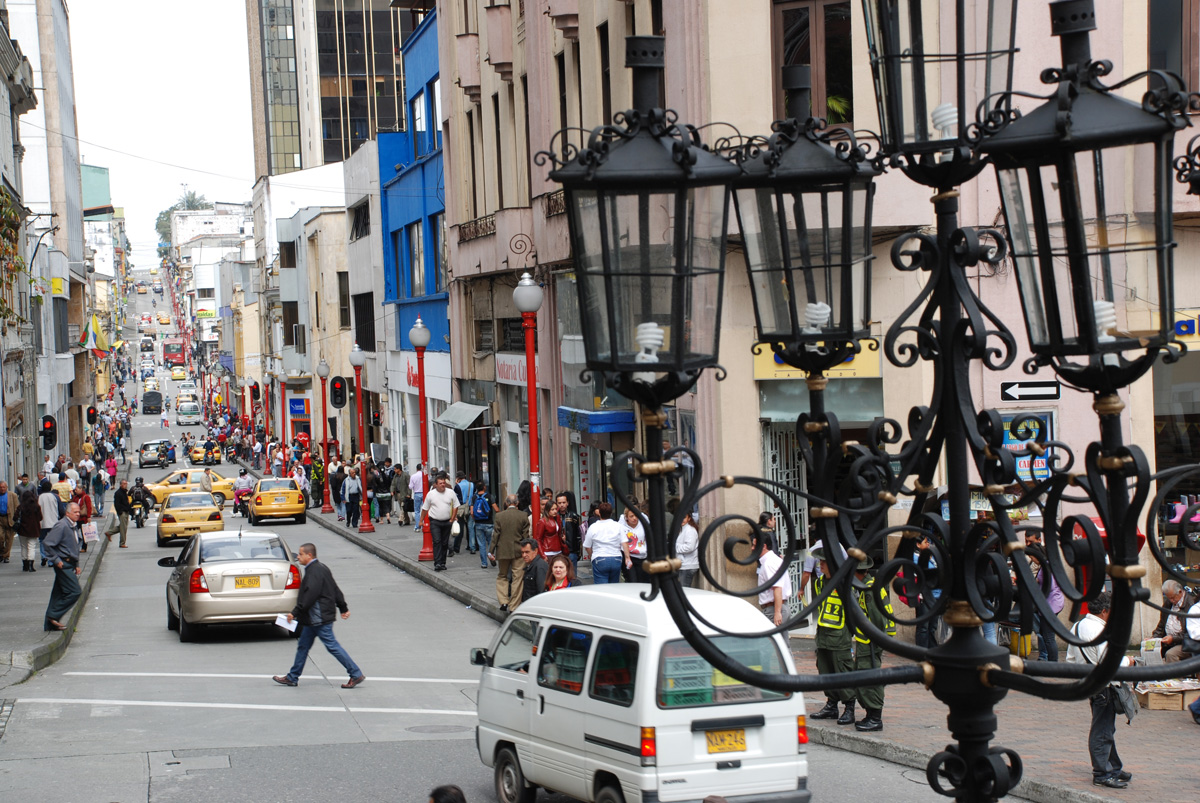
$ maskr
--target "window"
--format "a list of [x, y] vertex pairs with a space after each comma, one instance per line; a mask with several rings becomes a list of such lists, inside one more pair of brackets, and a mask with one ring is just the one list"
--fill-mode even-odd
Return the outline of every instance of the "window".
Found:
[[430, 90], [433, 98], [434, 108], [434, 118], [432, 122], [432, 127], [435, 132], [441, 132], [442, 128], [442, 109], [440, 87], [440, 77], [432, 83]]
[[391, 278], [394, 286], [393, 295], [397, 298], [406, 297], [407, 290], [404, 279], [404, 260], [402, 256], [404, 244], [403, 230], [398, 229], [392, 232], [391, 241], [393, 255], [392, 272]]
[[422, 224], [418, 221], [407, 226], [407, 236], [409, 248], [410, 282], [412, 297], [422, 296], [426, 294], [424, 243]]
[[590, 695], [594, 698], [625, 706], [631, 705], [634, 697], [638, 652], [638, 645], [634, 642], [605, 636], [599, 640], [591, 678]]
[[352, 85], [352, 95], [362, 97], [367, 95], [367, 81], [365, 80], [354, 79], [351, 83]]
[[361, 140], [365, 140], [370, 138], [370, 130], [368, 118], [351, 118], [351, 135], [352, 139]]
[[1197, 23], [1200, 16], [1200, 0], [1150, 0], [1149, 7], [1148, 65], [1150, 69], [1164, 70], [1175, 73], [1183, 78], [1185, 85], [1195, 84], [1198, 72], [1198, 53], [1200, 46], [1197, 37]]
[[69, 352], [71, 345], [68, 334], [68, 300], [64, 298], [52, 298], [52, 305], [53, 319], [55, 338], [55, 353], [62, 354]]
[[582, 688], [582, 680], [592, 639], [591, 633], [555, 626], [551, 626], [548, 632], [540, 656], [538, 672], [538, 684], [544, 687], [556, 689], [579, 695]]
[[479, 207], [478, 198], [478, 175], [476, 159], [476, 143], [474, 123], [474, 115], [469, 111], [466, 116], [468, 132], [470, 156], [470, 169], [471, 191], [466, 218], [471, 219], [476, 218]]
[[[567, 110], [568, 94], [566, 72], [565, 52], [559, 52], [555, 57], [559, 96], [559, 119], [558, 128], [562, 129], [568, 127], [568, 114]], [[563, 146], [565, 155], [568, 143], [564, 139]]]
[[[432, 461], [434, 465], [442, 467], [450, 473], [450, 457], [449, 438], [450, 428], [442, 426], [433, 427], [434, 432]], [[449, 403], [439, 400], [432, 400], [432, 407], [433, 419], [441, 416], [447, 409]]]
[[490, 657], [493, 668], [517, 672], [528, 672], [538, 634], [538, 626], [532, 619], [518, 618], [513, 620], [500, 638]]
[[419, 158], [429, 149], [426, 140], [425, 104], [425, 95], [423, 91], [417, 94], [410, 103], [410, 116], [412, 127], [414, 150], [414, 156]]
[[296, 250], [294, 242], [288, 241], [279, 243], [279, 268], [296, 268]]
[[340, 271], [337, 276], [339, 314], [339, 328], [348, 330], [351, 326], [351, 308], [349, 288], [348, 272]]
[[[719, 671], [697, 654], [687, 642], [681, 639], [664, 643], [658, 678], [657, 699], [660, 708], [674, 708], [729, 704], [785, 698], [791, 694], [762, 689], [743, 684]], [[734, 636], [719, 636], [712, 639], [715, 646], [727, 655], [745, 665], [769, 673], [785, 671], [776, 641], [769, 637], [742, 638]]]
[[499, 94], [492, 94], [492, 100], [494, 119], [495, 143], [495, 156], [496, 182], [498, 197], [498, 209], [505, 209], [503, 158], [502, 133]]
[[376, 347], [374, 319], [375, 306], [372, 292], [358, 294], [353, 296], [354, 318], [355, 339], [361, 349], [368, 352], [376, 352]]
[[294, 347], [296, 343], [295, 331], [296, 327], [299, 322], [298, 313], [298, 302], [292, 301], [283, 301], [282, 307], [283, 343], [285, 347]]
[[352, 242], [370, 235], [370, 203], [367, 201], [351, 208], [352, 218], [352, 222], [349, 240]]
[[609, 33], [608, 24], [604, 23], [598, 29], [601, 75], [602, 123], [609, 124], [612, 120], [612, 105], [609, 44]]
[[197, 288], [197, 298], [204, 299], [215, 299], [215, 288]]
[[773, 34], [775, 67], [773, 71], [776, 93], [776, 118], [785, 117], [785, 101], [780, 82], [780, 66], [810, 64], [812, 72], [812, 116], [826, 118], [831, 123], [847, 123], [853, 119], [853, 97], [850, 0], [786, 0], [775, 4], [773, 18]]
[[434, 264], [435, 292], [445, 292], [448, 288], [448, 272], [447, 267], [448, 261], [445, 249], [444, 222], [444, 214], [440, 213], [430, 218], [431, 243], [431, 251]]

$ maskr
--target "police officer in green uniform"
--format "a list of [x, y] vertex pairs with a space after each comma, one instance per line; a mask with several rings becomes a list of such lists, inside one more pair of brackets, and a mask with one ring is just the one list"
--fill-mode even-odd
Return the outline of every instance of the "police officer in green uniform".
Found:
[[[851, 671], [853, 664], [851, 648], [852, 638], [842, 601], [836, 588], [821, 604], [817, 617], [816, 656], [817, 669], [820, 674], [837, 674]], [[825, 706], [810, 717], [814, 719], [837, 719], [838, 724], [855, 724], [855, 696], [853, 691], [846, 689], [831, 689], [824, 692], [827, 698]], [[814, 581], [815, 592], [819, 596], [830, 576], [823, 548], [817, 548], [811, 553], [819, 562], [819, 574]], [[838, 702], [845, 702], [844, 711], [839, 718]]]
[[[858, 603], [871, 624], [893, 637], [896, 632], [890, 596], [886, 585], [875, 586], [875, 577], [867, 577], [867, 571], [873, 567], [873, 560], [868, 556], [856, 566], [856, 576], [867, 588], [855, 591]], [[879, 731], [883, 729], [882, 712], [884, 701], [884, 685], [857, 687], [855, 696], [866, 712], [865, 717], [854, 724], [857, 731]], [[882, 648], [872, 643], [866, 634], [856, 627], [854, 638], [854, 654], [853, 669], [858, 670], [880, 668], [882, 664]], [[870, 600], [871, 595], [878, 595], [882, 609]]]

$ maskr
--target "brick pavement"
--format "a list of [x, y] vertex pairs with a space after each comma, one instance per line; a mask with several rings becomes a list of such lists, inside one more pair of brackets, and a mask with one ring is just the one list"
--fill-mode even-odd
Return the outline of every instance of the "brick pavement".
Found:
[[[1092, 785], [1087, 745], [1090, 716], [1088, 701], [1052, 702], [1012, 692], [998, 705], [999, 729], [994, 743], [1017, 751], [1024, 763], [1024, 778], [1014, 795], [1043, 803], [1093, 803], [1118, 800], [1145, 803], [1193, 803], [1200, 795], [1200, 763], [1192, 759], [1200, 740], [1200, 730], [1188, 713], [1141, 710], [1131, 727], [1118, 718], [1117, 747], [1126, 767], [1135, 777], [1127, 790], [1110, 790]], [[862, 734], [849, 727], [818, 721], [809, 722], [814, 741], [923, 769], [930, 758], [949, 743], [945, 707], [918, 683], [888, 687], [884, 715], [885, 729], [877, 734]], [[495, 604], [495, 569], [481, 570], [478, 557], [465, 552], [448, 559], [446, 572], [433, 573], [431, 564], [417, 561], [422, 539], [410, 526], [379, 524], [371, 535], [352, 532], [332, 515], [319, 515], [314, 507], [309, 518], [359, 544], [422, 580], [500, 622], [506, 617]], [[794, 637], [792, 643], [798, 671], [815, 673], [814, 641]], [[807, 703], [811, 711], [823, 705], [822, 696], [814, 693]], [[898, 665], [904, 661], [887, 655], [884, 666]], [[590, 580], [590, 567], [580, 564], [580, 575]]]

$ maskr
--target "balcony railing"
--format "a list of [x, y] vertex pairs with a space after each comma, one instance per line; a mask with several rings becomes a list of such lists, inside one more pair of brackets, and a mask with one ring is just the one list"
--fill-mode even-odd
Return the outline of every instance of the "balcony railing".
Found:
[[546, 209], [545, 213], [547, 218], [562, 215], [566, 213], [565, 195], [564, 190], [561, 189], [550, 194], [546, 198]]
[[494, 214], [489, 214], [460, 224], [458, 230], [458, 240], [460, 244], [489, 235], [494, 235], [496, 231], [496, 220]]

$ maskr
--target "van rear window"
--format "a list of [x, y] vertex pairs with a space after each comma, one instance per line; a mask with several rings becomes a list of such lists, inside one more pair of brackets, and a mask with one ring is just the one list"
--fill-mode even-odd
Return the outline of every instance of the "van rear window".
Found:
[[[683, 708], [752, 702], [788, 698], [791, 694], [762, 689], [744, 684], [716, 669], [696, 652], [686, 641], [681, 639], [664, 644], [660, 660], [657, 691], [658, 705], [662, 708]], [[715, 646], [730, 657], [753, 669], [771, 673], [784, 672], [784, 665], [776, 642], [769, 637], [743, 638], [728, 636], [719, 636], [712, 639]]]

